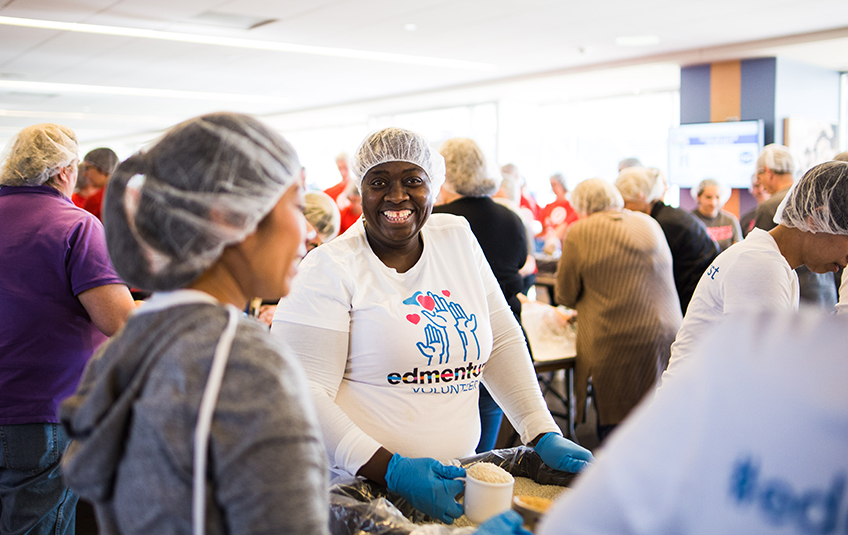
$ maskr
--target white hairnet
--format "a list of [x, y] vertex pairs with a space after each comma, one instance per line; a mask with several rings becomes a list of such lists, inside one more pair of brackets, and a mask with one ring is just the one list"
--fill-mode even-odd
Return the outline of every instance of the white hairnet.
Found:
[[70, 128], [58, 124], [44, 123], [24, 128], [10, 140], [3, 152], [0, 170], [0, 185], [11, 186], [35, 186], [44, 184], [51, 177], [59, 173], [60, 168], [69, 166], [78, 156], [78, 145], [75, 134]]
[[106, 193], [104, 216], [108, 248], [116, 269], [125, 281], [139, 288], [157, 291], [181, 288], [195, 279], [218, 259], [226, 246], [239, 243], [256, 229], [258, 224], [273, 208], [287, 189], [296, 182], [301, 168], [294, 150], [283, 138], [252, 117], [233, 113], [215, 113], [189, 120], [174, 127], [154, 146], [127, 159], [116, 169]]
[[424, 137], [414, 132], [401, 128], [391, 127], [373, 133], [366, 137], [357, 150], [353, 161], [352, 172], [356, 186], [360, 187], [363, 178], [371, 168], [383, 163], [398, 161], [409, 162], [422, 168], [430, 179], [430, 185], [431, 195], [435, 198], [445, 180], [445, 167], [444, 158], [436, 151], [432, 149]]
[[621, 194], [617, 188], [603, 179], [597, 178], [590, 178], [579, 183], [572, 192], [572, 201], [576, 211], [580, 214], [586, 216], [599, 212], [612, 209], [617, 210], [623, 209], [624, 205], [624, 200]]
[[315, 229], [321, 238], [322, 242], [328, 242], [337, 236], [340, 228], [340, 212], [336, 203], [330, 196], [325, 193], [318, 191], [313, 191], [305, 193], [304, 215], [307, 220]]
[[792, 187], [777, 210], [774, 220], [777, 223], [806, 232], [848, 235], [848, 162], [831, 161], [813, 167], [797, 182]]

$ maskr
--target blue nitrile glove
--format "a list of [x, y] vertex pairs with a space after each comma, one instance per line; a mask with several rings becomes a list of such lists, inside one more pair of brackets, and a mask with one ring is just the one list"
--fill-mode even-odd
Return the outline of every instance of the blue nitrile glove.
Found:
[[456, 500], [456, 496], [464, 490], [464, 482], [455, 478], [464, 477], [466, 472], [463, 467], [445, 465], [431, 458], [407, 458], [395, 453], [390, 460], [385, 477], [389, 491], [399, 494], [418, 510], [448, 525], [463, 514], [463, 508]]
[[523, 520], [520, 514], [513, 510], [509, 510], [491, 518], [480, 525], [478, 530], [473, 535], [533, 535], [528, 531], [522, 528]]
[[580, 446], [556, 433], [549, 432], [539, 440], [534, 449], [538, 452], [544, 463], [553, 468], [562, 471], [574, 473], [579, 472], [587, 466], [590, 462], [594, 460], [591, 452], [587, 449]]

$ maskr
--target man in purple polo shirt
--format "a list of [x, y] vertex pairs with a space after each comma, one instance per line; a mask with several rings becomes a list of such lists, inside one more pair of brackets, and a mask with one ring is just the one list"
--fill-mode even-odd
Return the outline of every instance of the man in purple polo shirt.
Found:
[[74, 205], [70, 199], [77, 179], [78, 147], [75, 135], [69, 128], [53, 124], [41, 124], [25, 128], [10, 141], [0, 163], [0, 219], [4, 224], [0, 237], [0, 533], [73, 534], [77, 498], [63, 484], [59, 467], [68, 439], [57, 418], [58, 403], [74, 392], [84, 367], [96, 347], [121, 327], [134, 304], [129, 292], [112, 267], [107, 252], [103, 227], [97, 218]]

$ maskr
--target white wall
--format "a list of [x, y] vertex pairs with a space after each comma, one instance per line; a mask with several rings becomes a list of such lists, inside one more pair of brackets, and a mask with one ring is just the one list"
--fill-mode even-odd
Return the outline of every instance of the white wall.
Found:
[[564, 75], [543, 76], [376, 100], [262, 118], [286, 136], [296, 148], [307, 171], [308, 181], [317, 187], [325, 188], [337, 182], [339, 177], [333, 160], [342, 150], [352, 154], [362, 139], [371, 131], [390, 125], [406, 127], [421, 132], [436, 148], [449, 137], [471, 137], [480, 145], [494, 170], [507, 163], [515, 163], [527, 179], [530, 187], [543, 203], [551, 198], [548, 177], [557, 170], [566, 173], [572, 187], [583, 179], [598, 176], [612, 181], [617, 174], [617, 162], [624, 157], [637, 156], [647, 165], [667, 168], [666, 148], [668, 128], [679, 123], [679, 66], [667, 64], [653, 64]]

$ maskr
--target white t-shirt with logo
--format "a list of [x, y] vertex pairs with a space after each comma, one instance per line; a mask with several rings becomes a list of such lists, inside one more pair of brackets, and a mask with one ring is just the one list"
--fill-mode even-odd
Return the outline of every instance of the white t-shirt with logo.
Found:
[[535, 533], [542, 535], [642, 534], [646, 535], [846, 533], [848, 525], [848, 387], [848, 359], [844, 358], [848, 339], [847, 317], [806, 310], [771, 314], [745, 313], [730, 317], [708, 333], [692, 357], [681, 364], [679, 373], [650, 399], [645, 400], [611, 437], [592, 465], [578, 479], [574, 487], [552, 506]]
[[675, 340], [671, 347], [671, 358], [668, 368], [662, 378], [663, 383], [673, 376], [680, 360], [687, 358], [706, 330], [727, 315], [748, 311], [789, 311], [798, 309], [800, 299], [798, 277], [781, 254], [776, 243], [769, 233], [761, 229], [753, 229], [746, 239], [730, 247], [716, 258], [700, 279]]
[[[480, 435], [478, 388], [485, 369], [487, 385], [499, 401], [504, 401], [490, 379], [500, 377], [515, 385], [515, 390], [539, 391], [528, 353], [493, 354], [492, 315], [511, 314], [498, 284], [465, 219], [446, 214], [433, 214], [422, 230], [424, 248], [420, 260], [404, 274], [386, 266], [370, 249], [361, 220], [342, 236], [310, 252], [300, 266], [291, 291], [278, 307], [273, 323], [283, 322], [349, 333], [349, 351], [333, 355], [300, 355], [313, 389], [331, 460], [338, 467], [354, 474], [381, 446], [408, 457], [427, 457], [448, 460], [473, 454]], [[530, 395], [516, 407], [503, 407], [517, 417], [523, 435], [558, 430], [540, 395]], [[509, 331], [498, 336], [512, 336], [520, 345], [524, 344], [518, 324], [513, 320]]]

